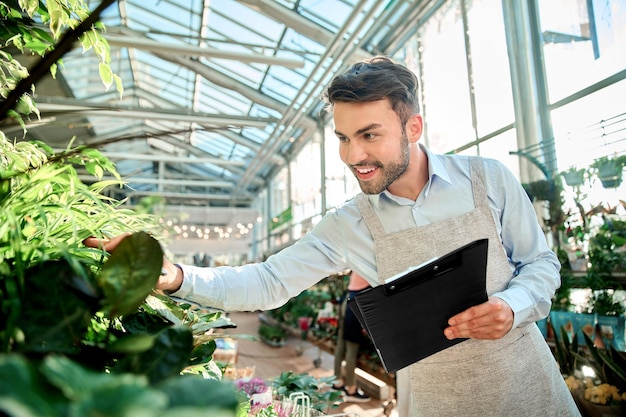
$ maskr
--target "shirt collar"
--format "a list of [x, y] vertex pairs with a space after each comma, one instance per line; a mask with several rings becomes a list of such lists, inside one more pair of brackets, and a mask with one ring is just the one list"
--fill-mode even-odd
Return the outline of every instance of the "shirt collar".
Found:
[[[451, 183], [450, 176], [446, 168], [441, 155], [436, 154], [430, 151], [426, 146], [419, 144], [420, 148], [426, 153], [428, 160], [429, 181], [426, 185], [429, 189], [434, 177], [438, 177], [442, 180], [448, 183]], [[413, 202], [403, 198], [398, 197], [392, 194], [388, 190], [384, 190], [383, 192], [377, 195], [367, 195], [370, 201], [375, 207], [379, 207], [379, 205], [381, 198], [393, 201], [400, 204], [413, 204]]]

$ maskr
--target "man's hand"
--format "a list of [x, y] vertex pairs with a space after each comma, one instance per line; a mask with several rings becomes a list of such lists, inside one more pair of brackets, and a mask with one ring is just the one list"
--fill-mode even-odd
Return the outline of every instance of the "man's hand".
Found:
[[[182, 284], [183, 280], [183, 273], [181, 269], [168, 260], [163, 258], [162, 273], [160, 276], [156, 285], [156, 289], [168, 292], [174, 292], [178, 290]], [[132, 234], [128, 232], [121, 234], [109, 239], [100, 239], [93, 237], [89, 237], [82, 242], [86, 246], [94, 248], [100, 248], [108, 252], [112, 252], [119, 244], [123, 240]]]
[[514, 316], [513, 312], [509, 305], [501, 299], [496, 297], [489, 297], [488, 301], [484, 303], [470, 308], [450, 318], [448, 322], [449, 326], [444, 331], [445, 336], [449, 339], [462, 338], [485, 339], [493, 340], [498, 339], [507, 334], [512, 327]]
[[109, 239], [108, 238], [100, 239], [93, 237], [86, 238], [83, 242], [84, 245], [89, 247], [102, 249], [108, 252], [112, 252], [119, 244], [122, 240], [131, 235], [131, 232], [126, 232]]

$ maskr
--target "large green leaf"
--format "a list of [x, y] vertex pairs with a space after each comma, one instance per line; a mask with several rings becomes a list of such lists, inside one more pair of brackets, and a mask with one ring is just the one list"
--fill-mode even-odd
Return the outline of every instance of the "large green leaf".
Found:
[[17, 319], [17, 326], [24, 335], [24, 342], [18, 347], [22, 351], [51, 352], [63, 352], [67, 353], [76, 351], [78, 346], [99, 306], [99, 299], [93, 288], [81, 277], [75, 275], [74, 270], [65, 260], [59, 261], [48, 261], [31, 268], [26, 272], [24, 295], [21, 304], [20, 313]]
[[212, 340], [208, 342], [195, 347], [191, 353], [190, 358], [190, 365], [196, 365], [206, 363], [212, 360], [212, 356], [217, 346], [216, 346], [216, 341]]
[[138, 232], [126, 238], [119, 244], [103, 267], [97, 278], [106, 298], [108, 312], [111, 317], [128, 314], [135, 311], [143, 302], [155, 286], [160, 275], [163, 257], [163, 252], [159, 243], [145, 232]]
[[111, 417], [151, 417], [167, 407], [167, 396], [158, 390], [151, 387], [144, 376], [127, 374], [119, 375], [89, 371], [65, 357], [61, 356], [49, 356], [44, 360], [41, 369], [43, 375], [72, 401], [72, 415], [78, 417], [106, 416]]
[[189, 357], [193, 347], [193, 338], [190, 330], [183, 326], [167, 328], [158, 334], [151, 349], [136, 354], [128, 355], [117, 363], [114, 372], [130, 372], [147, 375], [151, 382], [156, 382], [161, 381], [166, 378], [180, 374], [183, 369], [188, 365]]
[[[169, 406], [174, 408], [178, 407], [191, 406], [209, 408], [235, 410], [238, 403], [238, 393], [234, 383], [230, 383], [208, 379], [195, 375], [185, 375], [175, 378], [170, 378], [158, 386], [169, 396]], [[207, 415], [213, 415], [208, 412]]]
[[[155, 334], [168, 327], [172, 326], [172, 323], [167, 320], [163, 317], [159, 315], [143, 311], [138, 311], [134, 313], [128, 314], [121, 318], [121, 321], [124, 328], [125, 332], [132, 334], [142, 334], [146, 333], [151, 334]], [[150, 299], [154, 297], [150, 296], [147, 298]]]
[[46, 388], [43, 381], [41, 381], [31, 363], [27, 362], [25, 358], [19, 355], [13, 354], [4, 354], [0, 356], [0, 415], [6, 415], [14, 417], [24, 417], [59, 416], [62, 414], [56, 412], [51, 397], [53, 394], [50, 386]]

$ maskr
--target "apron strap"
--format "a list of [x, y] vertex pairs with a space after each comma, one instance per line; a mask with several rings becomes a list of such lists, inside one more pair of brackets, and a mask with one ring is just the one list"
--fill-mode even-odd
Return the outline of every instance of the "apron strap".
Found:
[[374, 240], [381, 237], [385, 234], [384, 229], [381, 222], [379, 218], [376, 214], [367, 196], [363, 193], [356, 194], [355, 201], [357, 206]]
[[482, 158], [478, 157], [471, 157], [470, 159], [471, 181], [475, 208], [488, 208], [488, 202], [486, 185], [485, 170], [484, 164]]

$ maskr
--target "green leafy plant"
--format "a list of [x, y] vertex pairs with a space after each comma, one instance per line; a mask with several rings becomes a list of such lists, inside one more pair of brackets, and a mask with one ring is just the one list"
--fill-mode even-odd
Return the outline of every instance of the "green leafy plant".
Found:
[[624, 353], [617, 350], [611, 346], [607, 348], [596, 346], [591, 338], [585, 334], [585, 342], [588, 352], [586, 359], [587, 364], [592, 368], [601, 382], [616, 386], [622, 393], [626, 391], [626, 357]]
[[[89, 6], [82, 0], [65, 1], [61, 0], [30, 1], [20, 1], [0, 2], [0, 37], [3, 47], [13, 47], [21, 53], [44, 56], [54, 50], [57, 42], [64, 33], [64, 29], [69, 28], [75, 29], [90, 15]], [[77, 39], [84, 51], [93, 51], [99, 62], [99, 73], [104, 86], [108, 89], [114, 83], [119, 94], [123, 95], [123, 85], [119, 76], [113, 73], [110, 64], [110, 47], [103, 35], [104, 25], [97, 22]], [[15, 89], [20, 81], [28, 77], [29, 72], [6, 51], [0, 51], [0, 96], [6, 99], [10, 91]], [[19, 97], [16, 107], [7, 113], [24, 127], [22, 116], [34, 113], [38, 116], [36, 105], [29, 94], [24, 94]], [[57, 70], [57, 63], [51, 63], [50, 72], [54, 78]], [[34, 93], [34, 85], [30, 87], [30, 92]], [[62, 60], [57, 61], [62, 65]]]
[[272, 385], [276, 393], [279, 398], [287, 398], [292, 394], [297, 393], [301, 393], [309, 397], [311, 404], [311, 408], [322, 412], [336, 405], [341, 396], [341, 392], [330, 388], [335, 379], [335, 376], [318, 378], [306, 373], [297, 374], [291, 371], [284, 371], [279, 376], [272, 380]]
[[605, 156], [597, 159], [591, 164], [591, 168], [594, 174], [598, 177], [605, 188], [614, 188], [619, 186], [622, 181], [622, 173], [623, 169], [626, 164], [626, 155], [613, 157]]
[[551, 322], [548, 320], [548, 325], [554, 335], [554, 347], [555, 345], [554, 355], [559, 365], [560, 371], [562, 375], [574, 375], [574, 371], [578, 368], [580, 360], [579, 348], [576, 331], [571, 341], [565, 328], [561, 327], [558, 333]]
[[[220, 381], [221, 371], [212, 360], [215, 344], [211, 330], [229, 323], [219, 312], [204, 311], [174, 301], [152, 290], [160, 274], [163, 252], [157, 238], [162, 231], [148, 209], [140, 213], [125, 208], [122, 202], [107, 197], [105, 190], [124, 185], [112, 162], [95, 149], [69, 147], [57, 155], [45, 143], [9, 141], [0, 131], [0, 414], [10, 416], [182, 416], [205, 415], [233, 417], [238, 402], [237, 393], [232, 383]], [[4, 44], [41, 55], [50, 52], [64, 27], [75, 28], [90, 12], [82, 0], [69, 1], [0, 2], [0, 38]], [[110, 73], [108, 47], [100, 33], [101, 25], [96, 25], [80, 39], [85, 50], [93, 48], [101, 61], [100, 74], [106, 86], [114, 79], [121, 93], [119, 79]], [[5, 51], [0, 52], [0, 93], [5, 99], [29, 73]], [[87, 237], [107, 238], [123, 232], [133, 232], [110, 254], [100, 249], [85, 247], [81, 242]], [[31, 97], [25, 93], [8, 115], [23, 125], [22, 116], [39, 115]], [[84, 185], [77, 173], [77, 166], [94, 175], [95, 183]], [[49, 25], [50, 36], [35, 21]], [[105, 173], [111, 174], [116, 180], [101, 181]]]
[[552, 311], [569, 311], [573, 308], [573, 304], [570, 299], [574, 277], [567, 252], [562, 248], [558, 248], [556, 251], [557, 256], [561, 265], [560, 276], [561, 274], [561, 284], [557, 289], [552, 299]]
[[555, 182], [552, 180], [541, 180], [522, 184], [529, 197], [533, 201], [551, 201], [555, 199], [558, 191], [555, 186]]
[[258, 331], [260, 338], [267, 343], [271, 345], [276, 346], [284, 345], [286, 336], [286, 330], [279, 325], [272, 325], [265, 323], [260, 323]]
[[[219, 312], [201, 310], [186, 304], [178, 304], [152, 290], [160, 273], [163, 252], [158, 241], [147, 232], [159, 233], [158, 222], [148, 214], [137, 214], [100, 193], [105, 187], [115, 185], [115, 181], [97, 182], [89, 187], [80, 181], [74, 166], [78, 164], [99, 176], [108, 171], [116, 176], [115, 167], [95, 150], [72, 150], [63, 155], [52, 155], [44, 144], [22, 142], [13, 144], [2, 138], [0, 142], [0, 332], [0, 412], [12, 416], [63, 416], [70, 415], [135, 416], [140, 408], [150, 415], [185, 415], [190, 410], [216, 410], [215, 415], [232, 416], [238, 403], [234, 386], [221, 380], [221, 371], [211, 359], [215, 344], [211, 329], [230, 324]], [[113, 254], [83, 246], [81, 241], [88, 236], [107, 237], [124, 231], [135, 232], [118, 246]], [[76, 415], [69, 410], [83, 410]]]

